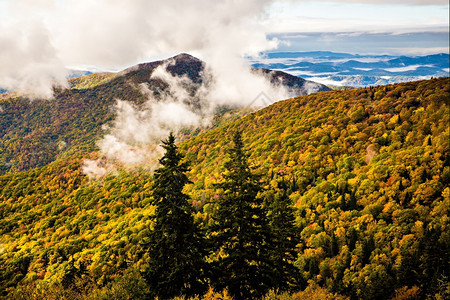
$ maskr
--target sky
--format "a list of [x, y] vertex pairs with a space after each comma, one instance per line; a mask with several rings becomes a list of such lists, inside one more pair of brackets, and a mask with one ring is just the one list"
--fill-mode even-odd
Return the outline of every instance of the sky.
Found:
[[268, 35], [269, 38], [277, 38], [280, 42], [275, 52], [302, 52], [314, 50], [315, 51], [328, 51], [349, 53], [353, 54], [386, 55], [406, 55], [417, 56], [441, 53], [449, 53], [449, 34], [447, 31], [438, 30], [434, 31], [426, 31], [395, 33], [397, 32], [312, 32], [290, 33], [273, 33]]
[[329, 1], [261, 0], [192, 0], [188, 1], [168, 0], [0, 0], [0, 88], [38, 91], [39, 96], [51, 96], [52, 91], [50, 83], [64, 86], [67, 68], [113, 70], [120, 70], [140, 62], [164, 58], [183, 52], [188, 52], [206, 61], [215, 67], [222, 76], [231, 75], [229, 69], [239, 69], [243, 63], [239, 58], [267, 51], [304, 51], [325, 50], [356, 53], [410, 54], [415, 55], [448, 52], [449, 5], [447, 0], [333, 0]]
[[449, 8], [448, 1], [435, 0], [421, 1], [403, 1], [399, 0], [385, 1], [338, 1], [323, 1], [281, 1], [272, 3], [268, 8], [268, 18], [267, 22], [272, 32], [353, 32], [357, 31], [378, 32], [394, 32], [398, 33], [416, 31], [423, 31], [448, 30], [449, 18]]
[[270, 37], [275, 37], [282, 41], [276, 51], [326, 51], [347, 52], [357, 54], [423, 55], [449, 52], [449, 6], [448, 1], [394, 1], [319, 1], [291, 1], [275, 2], [267, 8], [268, 17], [265, 21]]

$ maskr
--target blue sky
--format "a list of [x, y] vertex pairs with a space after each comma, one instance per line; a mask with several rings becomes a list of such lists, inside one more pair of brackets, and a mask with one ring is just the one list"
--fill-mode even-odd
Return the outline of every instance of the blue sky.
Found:
[[343, 0], [325, 1], [279, 1], [275, 2], [267, 8], [269, 23], [272, 32], [316, 32], [393, 31], [426, 31], [439, 29], [448, 31], [449, 19], [449, 6], [448, 1], [437, 0], [421, 1], [403, 1], [399, 0], [385, 1], [347, 1]]
[[279, 47], [275, 50], [281, 52], [324, 51], [343, 52], [355, 54], [370, 54], [407, 55], [416, 56], [440, 53], [449, 53], [449, 36], [448, 32], [436, 31], [428, 31], [424, 32], [396, 33], [385, 32], [383, 33], [359, 32], [323, 32], [313, 33], [309, 32], [291, 33], [278, 33], [270, 34], [268, 38], [277, 38], [280, 42]]
[[334, 1], [277, 1], [267, 8], [268, 18], [265, 22], [269, 37], [278, 38], [281, 42], [277, 51], [297, 51], [328, 50], [364, 54], [391, 54], [420, 55], [449, 52], [449, 5], [447, 1], [403, 1], [399, 0], [385, 1], [353, 1], [338, 0]]

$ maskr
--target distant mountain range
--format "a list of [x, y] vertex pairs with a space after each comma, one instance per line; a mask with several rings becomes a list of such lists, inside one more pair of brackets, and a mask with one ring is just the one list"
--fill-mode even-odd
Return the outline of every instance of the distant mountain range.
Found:
[[248, 58], [254, 68], [265, 68], [283, 71], [293, 75], [298, 76], [328, 85], [361, 87], [373, 85], [379, 85], [439, 77], [449, 76], [449, 54], [439, 54], [415, 57], [411, 56], [365, 55], [357, 55], [345, 53], [337, 53], [325, 51], [317, 51], [313, 52], [283, 52], [267, 53], [258, 58]]

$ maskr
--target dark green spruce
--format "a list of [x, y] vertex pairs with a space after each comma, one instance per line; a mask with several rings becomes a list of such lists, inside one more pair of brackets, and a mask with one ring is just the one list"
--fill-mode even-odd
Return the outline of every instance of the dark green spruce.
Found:
[[204, 282], [203, 278], [204, 268], [204, 258], [202, 237], [197, 226], [194, 222], [192, 205], [188, 202], [189, 196], [183, 193], [183, 188], [190, 181], [185, 174], [188, 170], [188, 165], [183, 161], [183, 155], [178, 151], [173, 134], [161, 145], [167, 151], [160, 160], [161, 167], [155, 171], [153, 189], [153, 203], [156, 207], [154, 218], [154, 228], [151, 232], [148, 250], [150, 258], [148, 270], [145, 275], [153, 297], [161, 299], [168, 299], [177, 296], [193, 296], [204, 292]]
[[271, 241], [272, 249], [271, 259], [274, 264], [274, 269], [273, 284], [272, 288], [279, 292], [284, 291], [294, 291], [303, 288], [305, 284], [298, 269], [293, 264], [297, 257], [296, 247], [300, 240], [299, 230], [295, 224], [294, 209], [292, 205], [292, 201], [284, 191], [274, 195], [268, 204], [268, 208], [269, 212], [268, 217], [272, 235]]
[[216, 186], [223, 191], [216, 203], [216, 207], [212, 214], [212, 224], [210, 230], [211, 238], [215, 246], [215, 253], [218, 259], [213, 265], [214, 282], [216, 283], [216, 289], [220, 290], [226, 288], [235, 299], [252, 299], [262, 297], [270, 288], [273, 275], [273, 266], [270, 259], [270, 232], [267, 218], [262, 199], [258, 197], [258, 193], [261, 189], [258, 176], [254, 175], [249, 167], [247, 154], [245, 152], [241, 134], [238, 130], [234, 135], [233, 140], [234, 145], [228, 151], [229, 159], [224, 165], [226, 170], [223, 174], [224, 181]]

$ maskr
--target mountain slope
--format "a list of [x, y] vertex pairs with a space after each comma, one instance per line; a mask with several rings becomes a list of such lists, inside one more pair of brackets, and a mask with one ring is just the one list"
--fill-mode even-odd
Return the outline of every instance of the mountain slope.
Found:
[[[55, 99], [51, 101], [31, 101], [15, 96], [8, 98], [4, 95], [0, 101], [0, 174], [9, 171], [20, 171], [45, 165], [60, 157], [91, 152], [96, 149], [95, 143], [102, 135], [102, 125], [110, 123], [115, 118], [115, 113], [112, 108], [118, 99], [126, 100], [138, 106], [146, 102], [147, 96], [142, 88], [143, 83], [156, 97], [169, 93], [167, 83], [158, 78], [151, 78], [152, 72], [159, 66], [167, 63], [167, 71], [176, 76], [188, 76], [192, 82], [188, 89], [196, 89], [202, 81], [201, 74], [205, 67], [204, 62], [187, 54], [181, 54], [167, 60], [141, 64], [116, 74], [110, 73], [101, 73], [70, 79], [72, 89], [55, 90]], [[322, 90], [329, 90], [325, 86], [309, 82], [299, 78], [280, 72], [271, 73], [265, 70], [278, 84], [283, 84], [287, 77], [286, 84], [291, 92], [296, 95], [301, 95]]]
[[[279, 102], [266, 108], [182, 142], [180, 146], [192, 166], [189, 176], [193, 182], [186, 190], [191, 196], [193, 205], [197, 208], [196, 219], [207, 221], [215, 199], [222, 192], [213, 185], [222, 180], [224, 153], [235, 130], [242, 130], [245, 145], [265, 187], [264, 197], [269, 202], [273, 193], [286, 191], [296, 208], [297, 228], [302, 240], [297, 249], [298, 257], [295, 263], [304, 278], [336, 293], [359, 299], [388, 299], [397, 294], [446, 297], [450, 247], [448, 208], [450, 201], [450, 166], [449, 115], [450, 83], [447, 78], [378, 87], [320, 93]], [[148, 236], [153, 208], [150, 204], [151, 175], [143, 171], [121, 172], [98, 181], [90, 181], [80, 172], [81, 158], [67, 157], [40, 168], [0, 176], [0, 291], [12, 290], [20, 282], [34, 281], [59, 282], [64, 286], [78, 277], [92, 280], [98, 286], [110, 289], [119, 278], [143, 267], [149, 258], [145, 256], [142, 246]]]
[[330, 92], [287, 100], [247, 116], [232, 124], [186, 141], [183, 146], [193, 167], [191, 173], [193, 199], [199, 199], [197, 205], [209, 212], [212, 208], [208, 201], [219, 196], [214, 184], [221, 180], [224, 152], [230, 140], [222, 139], [241, 129], [251, 160], [265, 179], [267, 189], [286, 191], [297, 208], [297, 220], [302, 240], [296, 265], [301, 269], [305, 278], [313, 280], [333, 291], [360, 299], [386, 299], [403, 286], [416, 286], [423, 295], [445, 294], [441, 289], [447, 289], [438, 282], [448, 277], [450, 246], [448, 210], [450, 202], [450, 107], [450, 81], [445, 79], [407, 83], [377, 88], [357, 89], [339, 92]]
[[[201, 169], [206, 170], [205, 174], [217, 173], [220, 162], [216, 161], [217, 156], [223, 154], [222, 150], [209, 156], [208, 144], [213, 144], [215, 149], [224, 149], [228, 141], [218, 138], [237, 128], [243, 130], [245, 140], [257, 165], [271, 174], [281, 173], [303, 178], [304, 190], [319, 178], [325, 180], [332, 170], [338, 167], [338, 163], [332, 157], [345, 155], [349, 157], [362, 168], [367, 165], [366, 160], [371, 148], [378, 154], [382, 152], [393, 153], [399, 149], [419, 147], [429, 139], [436, 139], [432, 145], [440, 153], [439, 157], [448, 165], [450, 157], [444, 151], [448, 146], [447, 136], [449, 118], [446, 114], [449, 103], [449, 78], [407, 83], [376, 88], [355, 89], [337, 92], [328, 92], [284, 101], [252, 114], [222, 128], [218, 128], [200, 136], [192, 138], [183, 145], [194, 165], [193, 174], [202, 174]], [[195, 180], [198, 184], [206, 184], [201, 176]]]

